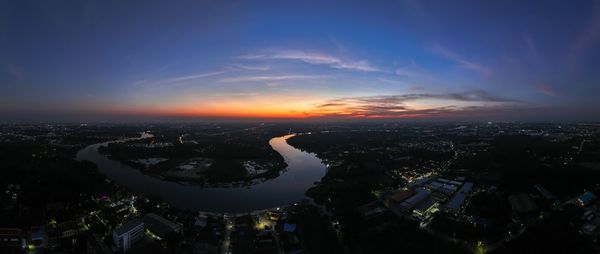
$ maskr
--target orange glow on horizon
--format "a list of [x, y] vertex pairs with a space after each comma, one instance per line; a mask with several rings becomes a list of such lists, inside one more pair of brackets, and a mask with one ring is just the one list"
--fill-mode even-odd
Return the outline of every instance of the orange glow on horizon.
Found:
[[124, 107], [117, 107], [104, 111], [105, 113], [126, 116], [164, 117], [201, 118], [253, 118], [276, 119], [299, 119], [322, 118], [355, 119], [413, 119], [435, 117], [447, 117], [455, 113], [427, 111], [432, 108], [425, 104], [413, 103], [407, 105], [407, 109], [376, 112], [367, 110], [362, 104], [349, 103], [337, 106], [319, 107], [323, 104], [323, 100], [298, 96], [299, 97], [273, 98], [264, 98], [252, 100], [235, 101], [231, 100], [223, 101], [204, 101], [191, 106], [183, 102], [178, 105], [145, 106], [141, 105], [131, 105]]
[[121, 115], [154, 116], [157, 117], [175, 117], [192, 118], [196, 117], [219, 118], [253, 118], [276, 119], [300, 119], [323, 118], [358, 119], [392, 119], [397, 118], [408, 119], [415, 118], [413, 119], [432, 117], [438, 117], [442, 115], [435, 115], [415, 113], [400, 114], [388, 115], [384, 114], [380, 115], [368, 115], [352, 112], [336, 111], [338, 112], [324, 111], [320, 112], [314, 109], [303, 111], [294, 110], [258, 109], [239, 110], [231, 109], [218, 109], [210, 108], [206, 109], [188, 108], [174, 108], [170, 109], [136, 109], [111, 111], [110, 113]]
[[185, 107], [161, 108], [153, 108], [149, 107], [145, 108], [127, 109], [121, 109], [111, 110], [111, 113], [126, 115], [156, 116], [179, 117], [198, 117], [231, 118], [305, 118], [319, 116], [319, 114], [308, 113], [304, 110], [295, 110], [287, 108], [267, 107], [255, 108], [257, 107], [228, 106], [223, 105], [219, 106]]

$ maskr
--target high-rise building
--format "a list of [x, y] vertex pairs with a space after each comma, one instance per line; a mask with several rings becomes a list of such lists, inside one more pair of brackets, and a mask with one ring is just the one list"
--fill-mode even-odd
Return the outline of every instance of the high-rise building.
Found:
[[134, 244], [138, 241], [143, 238], [144, 234], [144, 223], [139, 219], [135, 219], [126, 223], [122, 226], [114, 230], [113, 231], [113, 242], [118, 249], [124, 253], [128, 251], [131, 247]]

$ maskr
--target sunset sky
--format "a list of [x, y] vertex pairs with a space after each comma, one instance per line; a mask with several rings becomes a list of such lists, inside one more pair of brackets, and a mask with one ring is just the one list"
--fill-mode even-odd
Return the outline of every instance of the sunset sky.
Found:
[[290, 1], [49, 1], [7, 0], [0, 3], [0, 120], [57, 120], [90, 121], [168, 119], [248, 118], [368, 119], [373, 118], [511, 120], [600, 120], [600, 1], [364, 1], [360, 2]]

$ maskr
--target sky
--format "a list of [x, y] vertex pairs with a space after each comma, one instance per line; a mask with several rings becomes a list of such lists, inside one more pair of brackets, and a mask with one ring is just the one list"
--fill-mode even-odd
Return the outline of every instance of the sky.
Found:
[[116, 121], [166, 119], [346, 119], [521, 120], [599, 120], [600, 114], [600, 1], [418, 1], [414, 0], [384, 1], [107, 1], [57, 1], [0, 0], [0, 121]]

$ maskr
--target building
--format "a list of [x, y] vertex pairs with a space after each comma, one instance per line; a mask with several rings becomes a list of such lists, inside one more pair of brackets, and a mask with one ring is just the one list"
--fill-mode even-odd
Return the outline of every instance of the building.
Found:
[[92, 234], [88, 239], [87, 241], [87, 245], [86, 254], [111, 254], [113, 253], [105, 243], [101, 240], [100, 236], [96, 234]]
[[560, 203], [558, 199], [551, 193], [545, 188], [540, 184], [533, 185], [543, 197], [554, 205], [558, 205]]
[[113, 242], [119, 251], [126, 252], [130, 249], [132, 245], [143, 238], [144, 234], [144, 223], [139, 219], [135, 219], [126, 223], [113, 231]]
[[449, 183], [443, 183], [436, 181], [434, 181], [426, 185], [426, 187], [433, 191], [441, 192], [448, 195], [451, 195], [457, 190], [457, 186]]
[[445, 203], [449, 198], [449, 196], [443, 193], [437, 192], [433, 192], [431, 195], [432, 198], [437, 202], [441, 204], [441, 203]]
[[194, 225], [195, 227], [204, 228], [208, 225], [208, 216], [204, 214], [200, 213], [199, 214], [196, 218]]
[[596, 195], [591, 192], [588, 191], [578, 197], [577, 202], [582, 206], [586, 206], [592, 203], [597, 199]]
[[47, 237], [45, 227], [43, 224], [42, 226], [38, 227], [32, 227], [30, 233], [30, 244], [38, 248], [45, 248], [48, 246], [47, 242]]
[[513, 211], [516, 219], [519, 219], [527, 215], [532, 215], [536, 210], [537, 212], [537, 206], [528, 194], [524, 193], [520, 193], [522, 194], [516, 194], [510, 195], [508, 199], [512, 208]]
[[471, 192], [473, 187], [473, 183], [469, 182], [467, 182], [463, 184], [463, 185], [452, 197], [445, 205], [444, 207], [444, 211], [456, 215], [459, 213], [464, 203]]
[[404, 211], [405, 212], [409, 212], [415, 207], [423, 201], [429, 198], [431, 193], [431, 191], [427, 189], [423, 188], [417, 188], [416, 190], [416, 194], [415, 194], [400, 204], [400, 210]]
[[[453, 185], [458, 186], [462, 185], [462, 182], [458, 181], [450, 180], [443, 178], [438, 178], [437, 181], [448, 184], [452, 184]], [[463, 180], [464, 182], [464, 179]]]
[[414, 194], [414, 192], [410, 190], [400, 190], [390, 195], [386, 198], [389, 204], [390, 203], [399, 203], [403, 201], [408, 198]]
[[25, 234], [21, 229], [15, 228], [0, 228], [0, 246], [7, 247], [11, 247], [16, 249], [20, 248], [24, 248], [26, 244], [26, 239]]
[[143, 217], [143, 222], [146, 228], [151, 232], [157, 236], [163, 238], [172, 233], [181, 233], [181, 226], [154, 213], [150, 213]]
[[586, 223], [588, 224], [583, 225], [581, 230], [579, 231], [582, 233], [588, 235], [592, 235], [596, 233], [598, 228], [595, 224], [591, 223]]
[[424, 185], [436, 177], [432, 176], [429, 176], [429, 177], [420, 178], [410, 182], [406, 185], [410, 188], [413, 188]]
[[377, 201], [374, 201], [358, 207], [357, 206], [357, 211], [363, 216], [367, 218], [371, 218], [376, 217], [380, 215], [384, 212], [384, 210], [381, 203]]
[[59, 239], [71, 238], [76, 237], [78, 233], [79, 227], [76, 221], [71, 220], [69, 221], [62, 222], [57, 225], [57, 227], [58, 235]]
[[416, 217], [422, 220], [423, 220], [429, 217], [434, 213], [438, 211], [438, 204], [435, 200], [430, 197], [428, 197], [428, 198], [419, 203], [415, 208], [414, 207], [413, 213]]

